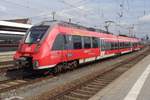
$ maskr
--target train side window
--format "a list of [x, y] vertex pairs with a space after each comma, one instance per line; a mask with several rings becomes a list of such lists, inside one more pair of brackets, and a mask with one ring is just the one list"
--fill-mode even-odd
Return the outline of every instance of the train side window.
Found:
[[111, 42], [111, 50], [115, 49], [114, 48], [114, 44], [115, 43]]
[[54, 41], [52, 48], [52, 50], [63, 50], [64, 49], [65, 37], [64, 35], [60, 34], [58, 35], [57, 35]]
[[120, 49], [124, 48], [123, 47], [122, 42], [120, 42]]
[[100, 47], [102, 50], [103, 41], [104, 40], [100, 39]]
[[103, 41], [105, 40], [101, 40], [101, 50], [103, 51], [104, 50], [103, 46], [104, 42]]
[[93, 48], [98, 48], [98, 39], [94, 37], [92, 37], [92, 44]]
[[101, 40], [100, 38], [98, 42], [100, 42], [98, 44], [101, 49]]
[[119, 49], [121, 49], [121, 43], [119, 41]]
[[122, 42], [120, 42], [120, 49], [122, 49]]
[[109, 44], [108, 41], [105, 41], [105, 46], [106, 44], [105, 49], [106, 50], [110, 49], [109, 48]]
[[123, 42], [123, 48], [125, 48], [125, 42]]
[[115, 49], [119, 48], [118, 47], [118, 43], [116, 41], [115, 43]]
[[111, 48], [111, 45], [109, 41], [108, 43], [108, 50], [112, 49]]
[[116, 42], [113, 42], [113, 49], [116, 49]]
[[106, 45], [105, 40], [102, 40], [101, 50], [104, 51], [105, 49], [105, 43]]
[[106, 45], [105, 40], [103, 40], [103, 47], [102, 47], [104, 51], [105, 49], [105, 43]]
[[82, 49], [82, 40], [80, 36], [74, 36], [76, 35], [72, 36], [73, 46], [74, 49]]
[[124, 49], [124, 42], [122, 44]]
[[110, 44], [108, 40], [107, 45], [107, 50], [111, 49], [110, 48]]
[[116, 48], [115, 43], [114, 41], [113, 43], [113, 49], [115, 49]]
[[123, 48], [125, 48], [125, 42], [123, 42]]
[[72, 36], [73, 35], [65, 35], [65, 41], [66, 39], [65, 44], [65, 49], [68, 50], [72, 50], [73, 49]]
[[107, 50], [107, 43], [105, 39], [104, 42], [104, 50]]
[[84, 48], [91, 48], [91, 41], [90, 37], [84, 37]]
[[121, 42], [121, 47], [124, 48], [123, 42]]
[[104, 39], [103, 44], [103, 50], [106, 50], [106, 43]]
[[129, 42], [129, 47], [131, 47], [131, 42]]

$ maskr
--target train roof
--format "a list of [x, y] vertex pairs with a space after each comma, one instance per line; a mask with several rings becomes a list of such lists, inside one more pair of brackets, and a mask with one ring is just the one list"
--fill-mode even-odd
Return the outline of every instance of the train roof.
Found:
[[100, 32], [108, 34], [114, 34], [101, 29], [97, 29], [92, 27], [87, 27], [77, 24], [63, 21], [54, 20], [52, 21], [44, 21], [39, 24], [42, 25], [52, 25], [54, 23], [62, 26], [73, 27], [79, 29], [81, 29], [95, 32]]
[[[50, 25], [56, 24], [62, 26], [69, 27], [73, 28], [72, 27], [76, 29], [82, 30], [89, 31], [93, 32], [94, 35], [97, 35], [102, 37], [107, 40], [116, 41], [118, 37], [119, 40], [120, 38], [120, 41], [123, 41], [121, 42], [126, 41], [126, 42], [129, 41], [134, 41], [132, 42], [137, 41], [139, 41], [139, 39], [134, 37], [129, 37], [125, 35], [114, 35], [113, 33], [107, 32], [103, 30], [90, 27], [87, 27], [73, 23], [71, 23], [63, 21], [53, 20], [55, 21], [44, 21], [39, 24], [42, 25], [47, 25], [52, 26]], [[101, 33], [102, 34], [97, 34], [97, 33]]]

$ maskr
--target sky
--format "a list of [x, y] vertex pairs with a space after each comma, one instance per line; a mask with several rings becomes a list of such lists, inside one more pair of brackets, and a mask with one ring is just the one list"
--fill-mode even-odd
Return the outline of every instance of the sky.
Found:
[[109, 25], [109, 31], [115, 33], [113, 34], [118, 34], [135, 35], [139, 37], [144, 37], [145, 35], [149, 35], [150, 37], [150, 0], [0, 0], [0, 20], [14, 19], [17, 18], [30, 18], [34, 24], [38, 23], [44, 20], [52, 20], [52, 12], [56, 12], [55, 17], [55, 19], [59, 20], [68, 21], [70, 17], [73, 23], [77, 23], [85, 26], [99, 28], [105, 30], [104, 26]]

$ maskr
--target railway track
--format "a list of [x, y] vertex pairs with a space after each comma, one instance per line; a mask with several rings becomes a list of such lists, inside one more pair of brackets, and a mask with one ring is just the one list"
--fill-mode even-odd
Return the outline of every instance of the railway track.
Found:
[[14, 61], [10, 60], [12, 61], [6, 61], [0, 62], [0, 73], [4, 73], [10, 70], [20, 69], [20, 67], [18, 66], [14, 66]]
[[48, 79], [54, 77], [53, 75], [50, 75], [46, 77], [36, 76], [29, 74], [21, 78], [16, 79], [12, 79], [3, 81], [0, 81], [0, 93], [8, 91], [14, 89], [18, 89], [16, 88], [22, 87], [26, 85], [33, 84], [37, 82], [41, 82], [40, 81]]
[[130, 68], [145, 57], [147, 55], [150, 53], [148, 49], [147, 51], [141, 54], [134, 57], [130, 58], [127, 60], [121, 62], [113, 66], [115, 66], [115, 67], [91, 79], [87, 79], [86, 81], [82, 83], [77, 85], [77, 86], [72, 87], [69, 89], [68, 89], [65, 91], [54, 96], [50, 96], [49, 99], [52, 100], [87, 100], [93, 96], [99, 91], [109, 84], [114, 80], [119, 77], [119, 76]]
[[14, 65], [13, 56], [13, 54], [16, 52], [0, 52], [0, 73], [3, 72], [4, 72], [8, 70], [15, 69]]
[[[73, 100], [70, 98], [78, 98], [74, 100], [76, 100], [85, 99], [89, 97], [87, 95], [91, 96], [93, 95], [99, 90], [111, 82], [117, 77], [123, 73], [122, 71], [125, 71], [129, 69], [129, 66], [127, 67], [127, 64], [130, 61], [128, 60], [132, 60], [136, 61], [135, 63], [140, 60], [144, 57], [145, 57], [147, 53], [145, 52], [141, 53], [143, 54], [137, 54], [137, 55], [119, 63], [115, 64], [113, 68], [105, 71], [99, 76], [96, 75], [96, 79], [95, 77], [91, 79], [87, 78], [83, 83], [77, 85], [77, 86], [69, 88], [67, 91], [63, 91], [62, 93], [59, 93], [55, 95], [50, 95], [50, 100], [52, 99], [57, 100], [57, 99], [64, 100], [64, 98], [68, 99], [69, 100]], [[55, 76], [51, 75], [49, 76], [42, 78], [44, 77], [38, 77], [30, 75], [27, 76], [22, 78], [21, 78], [13, 80], [12, 79], [4, 81], [0, 81], [0, 93], [6, 92], [21, 87], [38, 82], [43, 81], [41, 80], [46, 80], [51, 78]], [[120, 69], [116, 69], [116, 68], [120, 68], [118, 67], [124, 65], [122, 64], [126, 65], [127, 68], [126, 69], [125, 67]], [[111, 77], [113, 78], [109, 78], [109, 75], [104, 75], [108, 73], [112, 73]], [[110, 72], [114, 70], [116, 72], [114, 73], [119, 73], [117, 74], [113, 74], [114, 72], [112, 72]], [[77, 94], [79, 94], [83, 95], [80, 99], [80, 96]], [[89, 90], [93, 91], [94, 92], [89, 93], [91, 92]], [[94, 86], [96, 88], [94, 91]], [[88, 93], [86, 94], [84, 95], [84, 93]], [[128, 64], [128, 65], [132, 65], [130, 64]], [[101, 82], [101, 87], [100, 85]], [[146, 51], [148, 51], [147, 49]]]

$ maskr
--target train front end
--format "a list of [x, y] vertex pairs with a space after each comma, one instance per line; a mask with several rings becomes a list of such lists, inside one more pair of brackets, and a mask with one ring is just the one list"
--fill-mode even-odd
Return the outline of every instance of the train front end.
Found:
[[16, 52], [15, 56], [14, 54], [14, 59], [16, 63], [16, 66], [23, 67], [23, 68], [27, 67], [27, 68], [35, 70], [39, 68], [39, 66], [43, 66], [47, 65], [47, 61], [45, 60], [46, 58], [44, 57], [48, 57], [49, 44], [46, 41], [47, 36], [48, 38], [50, 27], [50, 25], [41, 24], [39, 25], [38, 25], [31, 27], [32, 28], [28, 30], [26, 35], [24, 39], [20, 42], [18, 49]]

